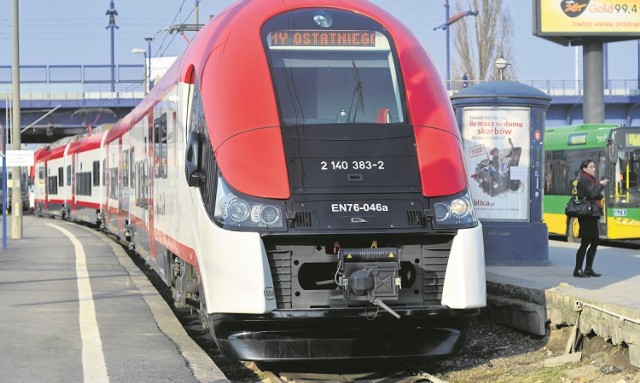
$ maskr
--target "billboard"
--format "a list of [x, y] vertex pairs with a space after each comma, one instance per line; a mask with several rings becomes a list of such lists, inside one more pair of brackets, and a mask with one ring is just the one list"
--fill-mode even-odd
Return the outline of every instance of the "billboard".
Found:
[[462, 128], [467, 171], [470, 176], [469, 187], [477, 216], [482, 220], [515, 221], [529, 222], [530, 206], [530, 138], [531, 126], [530, 109], [522, 107], [486, 107], [464, 107], [462, 117]]
[[580, 42], [583, 37], [604, 37], [604, 41], [616, 41], [640, 38], [640, 0], [534, 0], [535, 29], [534, 35], [542, 37], [568, 45], [572, 40]]

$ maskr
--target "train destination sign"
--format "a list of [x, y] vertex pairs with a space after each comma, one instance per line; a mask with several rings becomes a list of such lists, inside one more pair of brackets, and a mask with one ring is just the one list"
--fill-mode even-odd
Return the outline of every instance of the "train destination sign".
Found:
[[627, 133], [626, 136], [626, 146], [640, 146], [640, 133]]
[[269, 37], [269, 42], [271, 47], [375, 47], [376, 39], [376, 32], [372, 31], [330, 31], [308, 30], [282, 30], [272, 32]]

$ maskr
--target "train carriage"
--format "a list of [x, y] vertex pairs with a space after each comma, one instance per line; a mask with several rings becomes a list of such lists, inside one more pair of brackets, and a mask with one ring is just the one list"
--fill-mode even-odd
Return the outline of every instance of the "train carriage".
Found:
[[243, 360], [289, 360], [444, 355], [460, 350], [467, 321], [486, 305], [485, 276], [482, 231], [469, 196], [461, 139], [446, 91], [431, 58], [409, 30], [384, 11], [365, 1], [321, 0], [239, 1], [209, 21], [140, 105], [110, 130], [101, 146], [107, 185], [102, 203], [103, 227], [135, 248], [170, 286], [176, 307], [195, 307], [224, 355]]
[[66, 185], [65, 176], [66, 161], [69, 161], [69, 157], [65, 157], [65, 155], [70, 139], [64, 139], [54, 145], [44, 147], [34, 153], [35, 173], [34, 197], [35, 209], [35, 213], [40, 215], [45, 214], [52, 217], [65, 217], [68, 208], [67, 199], [71, 194], [67, 189], [71, 187]]
[[104, 157], [103, 146], [104, 133], [97, 133], [77, 141], [73, 141], [68, 144], [66, 156], [69, 160], [65, 174], [67, 178], [71, 180], [67, 192], [70, 196], [68, 200], [66, 214], [72, 220], [86, 222], [96, 225], [100, 223], [101, 218], [100, 211], [100, 203], [103, 199], [104, 191], [104, 182], [101, 172], [101, 162]]

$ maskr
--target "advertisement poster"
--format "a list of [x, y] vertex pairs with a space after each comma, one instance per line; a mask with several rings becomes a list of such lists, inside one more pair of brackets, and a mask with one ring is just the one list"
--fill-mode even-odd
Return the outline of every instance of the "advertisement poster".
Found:
[[640, 33], [640, 0], [600, 0], [596, 1], [584, 0], [539, 0], [539, 32], [545, 34], [559, 33], [593, 35], [604, 34], [614, 34], [629, 35]]
[[515, 221], [528, 221], [530, 205], [529, 201], [530, 137], [530, 109], [517, 107], [468, 107], [463, 110], [462, 131], [466, 165], [469, 176], [469, 186], [478, 218], [486, 220]]

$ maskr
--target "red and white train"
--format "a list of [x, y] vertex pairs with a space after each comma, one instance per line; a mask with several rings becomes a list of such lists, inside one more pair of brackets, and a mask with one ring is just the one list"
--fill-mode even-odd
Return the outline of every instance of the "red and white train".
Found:
[[136, 250], [171, 287], [176, 307], [195, 306], [225, 356], [245, 360], [283, 360], [445, 355], [460, 350], [469, 318], [486, 305], [485, 274], [482, 231], [469, 194], [459, 131], [446, 90], [428, 53], [406, 27], [382, 9], [362, 0], [241, 0], [210, 20], [137, 108], [110, 128], [54, 144], [35, 153], [35, 213], [98, 225]]

